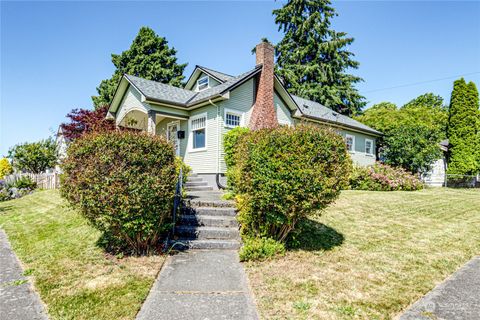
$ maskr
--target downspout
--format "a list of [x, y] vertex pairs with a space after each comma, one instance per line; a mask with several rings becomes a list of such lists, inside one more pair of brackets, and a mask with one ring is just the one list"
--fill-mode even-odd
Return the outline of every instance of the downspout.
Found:
[[220, 107], [214, 103], [210, 98], [208, 102], [212, 105], [216, 107], [217, 113], [217, 158], [216, 183], [218, 188], [221, 189], [225, 189], [226, 187], [221, 184], [219, 179], [221, 174], [220, 171], [220, 145], [221, 145], [220, 141], [221, 137], [220, 126]]

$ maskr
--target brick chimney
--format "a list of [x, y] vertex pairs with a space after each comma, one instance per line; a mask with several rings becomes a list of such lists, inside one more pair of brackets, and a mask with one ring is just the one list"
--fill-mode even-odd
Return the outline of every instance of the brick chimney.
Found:
[[250, 129], [255, 130], [274, 127], [278, 126], [277, 116], [274, 107], [274, 46], [268, 42], [263, 42], [263, 41], [256, 46], [256, 65], [262, 65], [262, 69], [257, 84], [257, 92], [249, 125]]

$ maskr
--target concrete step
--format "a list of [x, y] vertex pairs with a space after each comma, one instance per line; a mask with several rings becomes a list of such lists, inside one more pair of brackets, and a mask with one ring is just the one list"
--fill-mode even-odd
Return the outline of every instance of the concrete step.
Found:
[[198, 174], [190, 172], [188, 175], [189, 179], [191, 177], [198, 177]]
[[190, 175], [187, 179], [187, 182], [202, 182], [203, 180], [203, 178], [199, 177], [190, 177]]
[[238, 228], [238, 223], [235, 217], [229, 216], [220, 216], [198, 215], [181, 215], [178, 222], [182, 225], [195, 226], [200, 226], [223, 227], [234, 227]]
[[183, 208], [182, 209], [182, 213], [188, 215], [192, 215], [196, 214], [198, 215], [219, 216], [224, 216], [235, 217], [236, 215], [236, 209], [232, 207], [185, 207]]
[[213, 188], [209, 186], [196, 186], [192, 187], [192, 186], [190, 187], [185, 187], [186, 191], [206, 191], [213, 190]]
[[174, 240], [170, 242], [170, 246], [173, 246], [173, 249], [179, 250], [194, 249], [215, 249], [234, 250], [239, 249], [241, 245], [240, 241], [236, 240], [216, 240], [212, 239], [208, 240], [197, 240], [181, 239], [177, 239], [179, 240]]
[[181, 225], [176, 227], [176, 235], [180, 236], [181, 238], [194, 240], [217, 239], [222, 239], [239, 240], [239, 232], [238, 228], [213, 227], [201, 226], [189, 226]]
[[186, 200], [185, 198], [185, 205], [194, 208], [202, 207], [221, 208], [234, 208], [235, 206], [234, 202], [233, 201], [221, 200], [209, 200], [197, 199], [195, 198], [191, 199], [187, 198]]
[[190, 187], [203, 186], [208, 186], [208, 182], [204, 181], [196, 181], [192, 182], [188, 181], [187, 182], [185, 185], [186, 188]]

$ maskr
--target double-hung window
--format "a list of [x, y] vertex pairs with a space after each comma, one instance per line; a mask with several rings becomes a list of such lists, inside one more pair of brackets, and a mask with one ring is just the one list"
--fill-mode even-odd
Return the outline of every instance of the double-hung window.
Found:
[[209, 88], [209, 77], [207, 76], [205, 76], [201, 78], [197, 81], [197, 91], [201, 91], [205, 89]]
[[201, 150], [206, 148], [206, 126], [207, 116], [206, 114], [202, 114], [193, 118], [190, 120], [192, 139], [192, 150], [194, 151]]
[[354, 152], [355, 148], [355, 136], [347, 134], [345, 138], [347, 149], [350, 152]]
[[231, 128], [237, 127], [242, 125], [242, 114], [239, 112], [233, 110], [225, 109], [225, 118], [224, 116], [225, 122], [225, 126]]
[[366, 139], [365, 142], [365, 153], [369, 155], [373, 155], [373, 140], [369, 139]]

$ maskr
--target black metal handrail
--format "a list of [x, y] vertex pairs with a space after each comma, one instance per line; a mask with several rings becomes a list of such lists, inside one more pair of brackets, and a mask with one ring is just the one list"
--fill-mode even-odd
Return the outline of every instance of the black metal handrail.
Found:
[[175, 233], [176, 221], [177, 212], [181, 202], [183, 190], [183, 171], [181, 167], [180, 169], [178, 179], [175, 192], [173, 210], [173, 218], [172, 237], [173, 237]]

